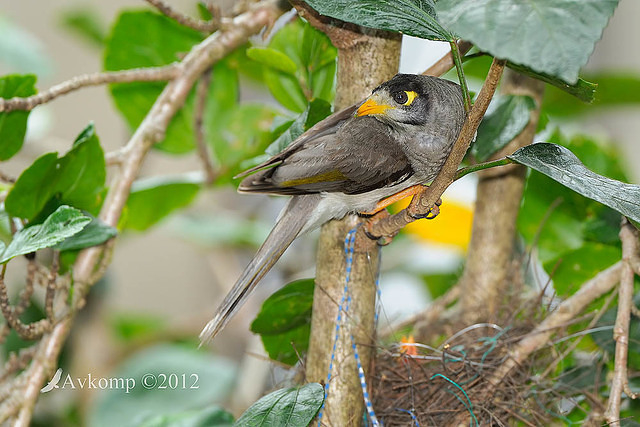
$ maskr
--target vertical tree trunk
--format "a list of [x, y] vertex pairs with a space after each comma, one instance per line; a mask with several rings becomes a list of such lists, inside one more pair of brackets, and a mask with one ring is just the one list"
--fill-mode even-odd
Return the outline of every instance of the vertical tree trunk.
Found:
[[[465, 270], [462, 279], [461, 306], [468, 321], [472, 322], [492, 319], [504, 298], [515, 238], [516, 221], [519, 210], [524, 187], [526, 169], [522, 166], [510, 165], [496, 170], [480, 171], [472, 233]], [[523, 131], [504, 148], [494, 155], [493, 160], [512, 153], [521, 147], [531, 144], [537, 127], [544, 88], [544, 83], [506, 69], [501, 90], [502, 94], [527, 95], [535, 99], [537, 106], [531, 113], [530, 121]]]
[[[375, 278], [378, 267], [378, 248], [375, 242], [369, 242], [363, 247], [358, 247], [354, 255], [349, 288], [352, 300], [341, 329], [335, 352], [328, 395], [323, 413], [322, 423], [331, 426], [351, 426], [360, 425], [363, 419], [364, 403], [351, 338], [353, 334], [361, 361], [366, 373], [370, 365], [375, 335], [374, 322], [376, 289]], [[319, 242], [316, 272], [316, 287], [314, 298], [310, 344], [306, 364], [307, 381], [326, 382], [335, 336], [338, 305], [342, 297], [345, 281], [345, 238], [348, 232], [362, 222], [362, 218], [352, 215], [340, 221], [332, 221], [323, 226]], [[363, 99], [370, 94], [372, 89], [397, 73], [400, 53], [400, 36], [379, 32], [369, 32], [322, 28], [332, 39], [338, 49], [338, 69], [335, 107], [337, 111]]]

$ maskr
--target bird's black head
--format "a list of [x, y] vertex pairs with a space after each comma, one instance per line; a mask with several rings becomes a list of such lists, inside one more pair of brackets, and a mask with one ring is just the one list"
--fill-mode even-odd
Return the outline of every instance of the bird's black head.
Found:
[[429, 76], [409, 74], [398, 74], [374, 89], [371, 96], [361, 104], [356, 112], [356, 116], [374, 115], [378, 119], [391, 125], [396, 124], [423, 126], [436, 116], [444, 114], [457, 114], [463, 105], [461, 92], [458, 84], [442, 79]]

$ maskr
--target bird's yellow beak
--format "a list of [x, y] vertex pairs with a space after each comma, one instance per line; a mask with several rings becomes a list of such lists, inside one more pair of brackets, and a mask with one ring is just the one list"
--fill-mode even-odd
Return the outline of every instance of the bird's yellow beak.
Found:
[[356, 117], [374, 114], [385, 114], [386, 110], [395, 108], [389, 105], [377, 103], [373, 98], [369, 98], [368, 100], [361, 105], [358, 109], [356, 113]]

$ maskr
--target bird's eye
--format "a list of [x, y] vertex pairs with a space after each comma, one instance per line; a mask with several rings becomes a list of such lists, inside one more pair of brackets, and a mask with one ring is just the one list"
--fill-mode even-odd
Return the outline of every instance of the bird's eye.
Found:
[[400, 91], [393, 93], [392, 96], [395, 102], [399, 104], [403, 104], [407, 103], [408, 99], [408, 94], [404, 91]]

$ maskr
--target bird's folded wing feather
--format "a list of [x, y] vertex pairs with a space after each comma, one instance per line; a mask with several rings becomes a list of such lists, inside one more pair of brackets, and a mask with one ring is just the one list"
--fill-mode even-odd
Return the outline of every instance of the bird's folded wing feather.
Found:
[[334, 126], [331, 133], [324, 129], [320, 129], [320, 135], [314, 135], [293, 146], [276, 156], [278, 164], [269, 169], [262, 170], [244, 179], [239, 188], [242, 192], [259, 192], [276, 194], [295, 195], [323, 192], [339, 192], [347, 194], [359, 194], [404, 181], [412, 175], [413, 171], [407, 158], [399, 144], [395, 141], [388, 126], [371, 117], [362, 117], [349, 122], [348, 127]]

